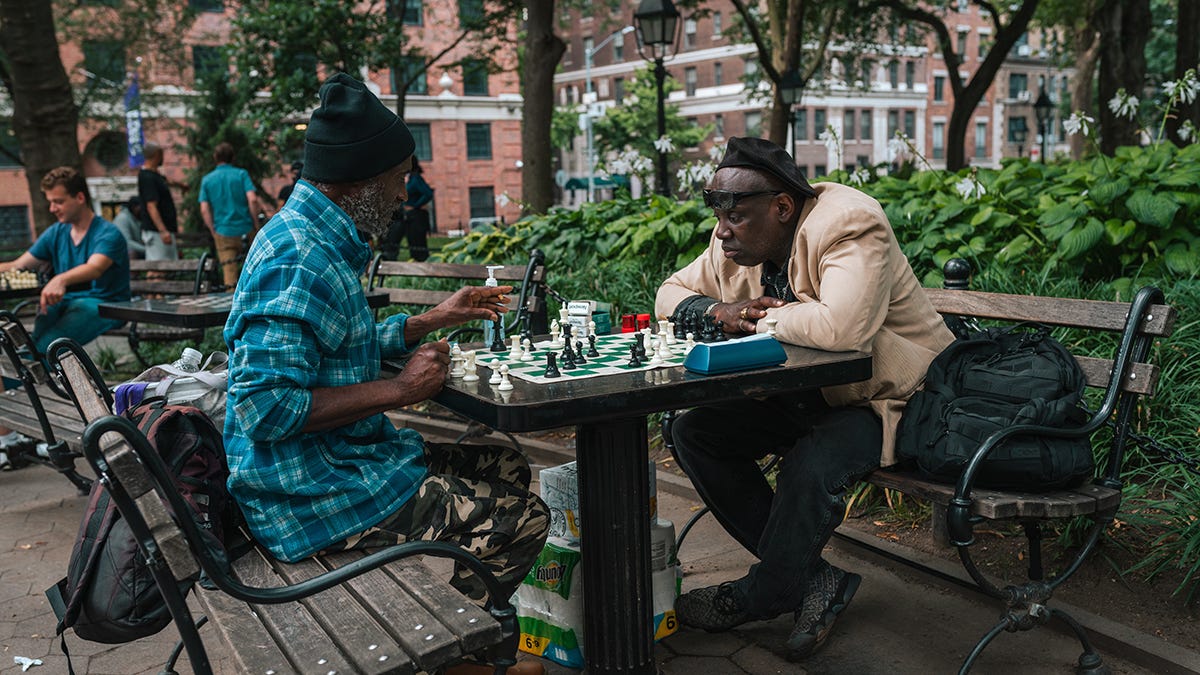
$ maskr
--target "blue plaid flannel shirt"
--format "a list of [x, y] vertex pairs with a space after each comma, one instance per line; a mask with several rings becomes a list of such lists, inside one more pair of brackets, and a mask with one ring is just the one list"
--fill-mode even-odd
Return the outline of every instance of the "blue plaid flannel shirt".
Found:
[[344, 386], [378, 379], [381, 358], [407, 354], [403, 338], [406, 315], [395, 315], [376, 325], [358, 279], [370, 259], [370, 248], [362, 242], [348, 216], [320, 192], [301, 180], [286, 205], [255, 238], [237, 288], [223, 336], [231, 356], [224, 438], [230, 471], [229, 490], [240, 506], [255, 537], [277, 557], [292, 563], [374, 525], [406, 503], [426, 474], [422, 437], [413, 429], [396, 429], [381, 413], [331, 430], [305, 434], [314, 388]]

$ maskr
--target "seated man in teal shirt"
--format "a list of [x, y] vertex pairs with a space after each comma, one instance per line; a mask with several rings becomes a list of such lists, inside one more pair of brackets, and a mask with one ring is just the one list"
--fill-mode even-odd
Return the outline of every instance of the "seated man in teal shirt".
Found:
[[[223, 336], [231, 354], [225, 442], [231, 474], [228, 485], [255, 537], [275, 556], [291, 562], [319, 552], [382, 546], [410, 540], [440, 540], [471, 550], [494, 572], [508, 594], [515, 590], [542, 549], [549, 523], [547, 507], [529, 489], [532, 471], [520, 452], [506, 447], [426, 443], [415, 430], [395, 428], [382, 413], [387, 410], [425, 400], [439, 392], [448, 374], [449, 355], [446, 341], [418, 344], [432, 330], [499, 316], [511, 287], [465, 287], [429, 312], [415, 316], [396, 315], [376, 324], [359, 280], [372, 256], [366, 241], [386, 230], [390, 214], [407, 198], [404, 179], [415, 144], [405, 124], [356, 79], [338, 73], [320, 88], [321, 105], [313, 112], [305, 137], [305, 175], [286, 204], [260, 231], [247, 257]], [[450, 583], [480, 605], [487, 601], [482, 583], [460, 566]], [[407, 364], [396, 378], [380, 379], [380, 358], [408, 356]], [[540, 673], [537, 663], [522, 662], [509, 673]]]

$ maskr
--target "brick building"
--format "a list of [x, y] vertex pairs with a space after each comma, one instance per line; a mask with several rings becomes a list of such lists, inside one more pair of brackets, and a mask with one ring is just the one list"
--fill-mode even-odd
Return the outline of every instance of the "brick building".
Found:
[[[425, 178], [436, 191], [432, 212], [437, 230], [445, 232], [496, 219], [514, 220], [519, 215], [522, 100], [519, 93], [514, 28], [501, 48], [482, 54], [466, 40], [428, 70], [406, 96], [405, 117], [416, 137]], [[128, 53], [117, 43], [60, 44], [60, 56], [80, 99], [92, 101], [82, 113], [78, 133], [84, 167], [98, 210], [111, 217], [116, 205], [136, 193], [136, 169], [128, 168], [122, 98], [126, 71], [134, 65], [135, 54]], [[190, 108], [201, 96], [194, 88], [198, 68], [224, 67], [217, 47], [227, 42], [234, 10], [219, 0], [175, 0], [202, 10], [171, 58], [147, 59], [139, 66], [144, 137], [167, 148], [163, 172], [177, 187], [186, 184], [185, 170], [193, 165], [180, 130], [189, 124]], [[33, 220], [26, 178], [18, 162], [0, 152], [0, 250], [19, 250], [30, 244]], [[426, 45], [426, 53], [436, 53], [460, 32], [456, 21], [443, 21], [446, 16], [457, 17], [459, 0], [407, 0], [403, 21], [414, 44]], [[275, 156], [279, 174], [264, 179], [264, 191], [273, 197], [288, 180], [288, 166], [303, 153], [297, 148], [262, 150]], [[390, 71], [354, 75], [367, 79], [385, 104], [395, 109], [396, 100]], [[0, 94], [0, 145], [16, 155], [20, 151], [10, 131], [11, 103]], [[175, 187], [175, 199], [182, 208], [192, 208], [196, 198]], [[305, 110], [280, 124], [304, 124], [310, 111]], [[464, 59], [464, 66], [447, 66]]]

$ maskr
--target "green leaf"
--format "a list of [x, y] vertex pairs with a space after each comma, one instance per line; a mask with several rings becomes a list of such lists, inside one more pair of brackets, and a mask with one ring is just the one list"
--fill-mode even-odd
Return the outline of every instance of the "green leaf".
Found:
[[1098, 181], [1092, 184], [1088, 194], [1099, 204], [1106, 206], [1129, 191], [1131, 187], [1130, 182], [1126, 177], [1120, 177], [1115, 180], [1107, 181]]
[[1136, 232], [1137, 226], [1135, 222], [1131, 220], [1110, 219], [1104, 223], [1106, 232], [1108, 236], [1108, 240], [1111, 245], [1119, 245], [1135, 232]]
[[1200, 274], [1200, 257], [1184, 244], [1176, 243], [1168, 247], [1164, 253], [1164, 260], [1167, 266], [1171, 271], [1179, 274], [1192, 275]]
[[1043, 211], [1042, 215], [1038, 218], [1038, 223], [1044, 227], [1051, 227], [1067, 221], [1073, 222], [1076, 218], [1086, 212], [1082, 206], [1076, 203], [1066, 202], [1061, 202]]
[[1136, 190], [1126, 202], [1126, 206], [1136, 219], [1140, 222], [1157, 227], [1162, 228], [1169, 226], [1179, 208], [1179, 204], [1168, 198], [1153, 194], [1148, 190]]
[[1020, 234], [1006, 245], [1000, 249], [996, 256], [996, 260], [1001, 263], [1006, 263], [1016, 259], [1029, 250], [1033, 242], [1026, 234]]
[[1083, 227], [1073, 228], [1062, 237], [1060, 251], [1064, 259], [1073, 259], [1086, 252], [1098, 243], [1106, 231], [1103, 225], [1097, 218], [1089, 217]]

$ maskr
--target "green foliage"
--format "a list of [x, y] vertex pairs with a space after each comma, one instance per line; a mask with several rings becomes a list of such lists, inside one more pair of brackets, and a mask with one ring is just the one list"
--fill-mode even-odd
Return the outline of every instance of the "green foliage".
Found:
[[656, 290], [663, 280], [677, 269], [690, 262], [706, 247], [715, 219], [700, 201], [678, 202], [656, 195], [634, 199], [623, 195], [609, 201], [583, 204], [578, 210], [555, 209], [546, 214], [525, 219], [503, 228], [483, 227], [444, 247], [440, 256], [448, 262], [524, 265], [531, 250], [538, 247], [546, 254], [549, 285], [565, 297], [592, 299], [611, 303], [622, 313], [651, 311]]

